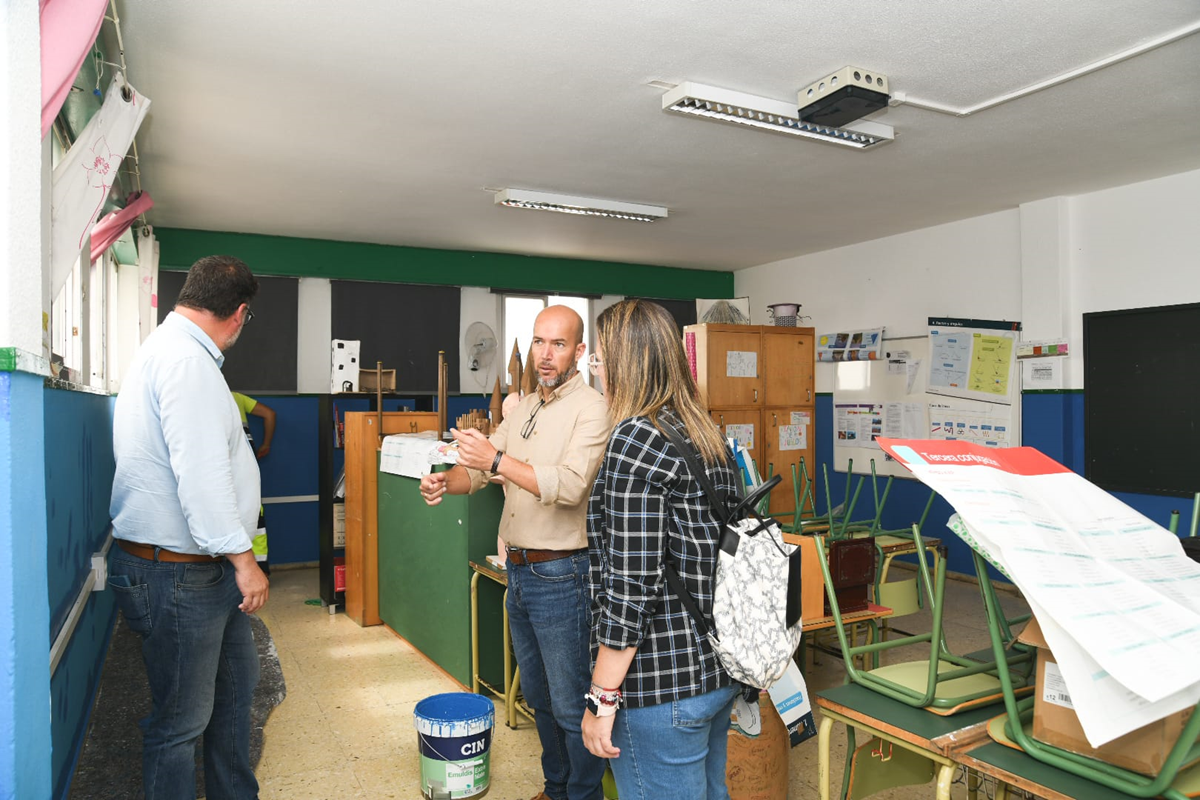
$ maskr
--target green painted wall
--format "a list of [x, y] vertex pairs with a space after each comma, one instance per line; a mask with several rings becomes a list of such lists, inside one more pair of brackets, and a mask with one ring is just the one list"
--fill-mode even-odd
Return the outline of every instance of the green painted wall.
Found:
[[633, 264], [409, 247], [155, 227], [161, 246], [160, 266], [164, 269], [186, 269], [201, 257], [214, 254], [229, 254], [244, 260], [258, 274], [375, 281], [491, 287], [537, 292], [629, 295], [681, 299], [733, 297], [734, 273]]

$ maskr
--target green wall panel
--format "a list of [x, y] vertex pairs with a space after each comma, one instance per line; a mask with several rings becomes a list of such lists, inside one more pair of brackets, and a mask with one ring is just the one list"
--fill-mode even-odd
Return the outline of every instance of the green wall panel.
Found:
[[228, 254], [242, 259], [258, 274], [356, 280], [491, 287], [537, 292], [628, 295], [681, 299], [733, 297], [734, 273], [634, 264], [371, 244], [156, 227], [155, 233], [161, 243], [161, 266], [165, 269], [186, 269], [203, 255]]
[[[497, 532], [504, 499], [500, 486], [491, 485], [472, 495], [445, 495], [441, 504], [429, 508], [418, 493], [419, 480], [380, 472], [378, 487], [378, 552], [380, 617], [387, 625], [462, 684], [471, 686], [470, 635], [470, 584], [473, 573], [467, 561], [482, 562], [497, 549]], [[502, 684], [502, 589], [490, 580], [480, 580], [480, 629], [481, 675], [496, 686]]]

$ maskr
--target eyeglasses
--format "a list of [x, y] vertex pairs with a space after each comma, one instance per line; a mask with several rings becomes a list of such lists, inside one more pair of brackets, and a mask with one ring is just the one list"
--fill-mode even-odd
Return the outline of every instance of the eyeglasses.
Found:
[[523, 439], [528, 439], [533, 433], [536, 423], [536, 417], [540, 410], [545, 404], [545, 399], [539, 399], [537, 406], [535, 406], [528, 419], [523, 425], [521, 429], [520, 434]]
[[244, 316], [243, 324], [247, 323], [254, 319], [254, 314], [251, 309], [247, 305]]
[[588, 356], [587, 365], [592, 375], [597, 375], [600, 368], [604, 367], [604, 362], [597, 354], [593, 353]]

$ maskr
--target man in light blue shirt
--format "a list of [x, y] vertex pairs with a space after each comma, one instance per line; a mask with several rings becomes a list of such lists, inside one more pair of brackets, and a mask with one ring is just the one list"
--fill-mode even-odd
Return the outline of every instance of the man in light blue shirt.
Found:
[[114, 450], [116, 465], [110, 510], [116, 542], [109, 581], [129, 628], [140, 634], [154, 708], [143, 722], [143, 781], [147, 800], [195, 798], [195, 744], [204, 735], [205, 786], [208, 797], [256, 798], [258, 787], [249, 758], [250, 702], [258, 677], [258, 658], [247, 614], [257, 611], [267, 601], [269, 586], [252, 553], [251, 538], [257, 525], [261, 491], [257, 463], [242, 430], [239, 414], [222, 373], [223, 352], [233, 345], [252, 314], [249, 307], [259, 286], [246, 264], [229, 256], [210, 256], [193, 264], [174, 310], [142, 344], [123, 381], [114, 410]]

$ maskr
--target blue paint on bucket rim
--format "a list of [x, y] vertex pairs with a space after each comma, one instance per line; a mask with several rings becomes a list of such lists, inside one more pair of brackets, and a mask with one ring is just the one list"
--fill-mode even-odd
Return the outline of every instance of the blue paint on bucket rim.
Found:
[[433, 695], [418, 702], [414, 710], [414, 726], [424, 736], [450, 737], [473, 736], [492, 728], [494, 724], [495, 709], [491, 699], [473, 693], [458, 692]]

